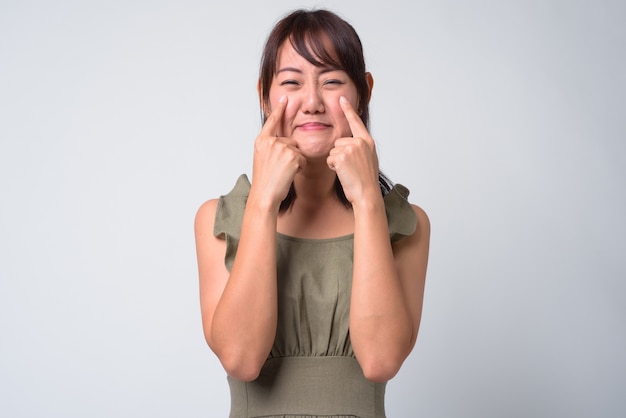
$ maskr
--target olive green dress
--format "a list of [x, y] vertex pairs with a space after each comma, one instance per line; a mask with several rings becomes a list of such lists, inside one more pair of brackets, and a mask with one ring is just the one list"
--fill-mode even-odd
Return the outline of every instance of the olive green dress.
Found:
[[[278, 314], [277, 334], [272, 348], [258, 378], [251, 382], [244, 382], [228, 377], [231, 396], [231, 418], [265, 417], [270, 418], [358, 417], [363, 418], [385, 418], [384, 399], [386, 383], [374, 383], [365, 379], [353, 352], [350, 340], [349, 321], [353, 257], [353, 235], [327, 239], [303, 239], [277, 234]], [[231, 269], [237, 249], [245, 204], [250, 188], [250, 181], [242, 174], [231, 192], [220, 198], [216, 214], [214, 236], [226, 239], [227, 247], [225, 261], [227, 268]], [[407, 201], [408, 189], [397, 184], [384, 198], [391, 240], [395, 241], [414, 232], [417, 221], [415, 213]]]

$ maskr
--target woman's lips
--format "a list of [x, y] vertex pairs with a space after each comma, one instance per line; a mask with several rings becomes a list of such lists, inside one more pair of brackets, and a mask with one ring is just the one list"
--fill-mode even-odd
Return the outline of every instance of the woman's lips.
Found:
[[308, 122], [298, 126], [299, 129], [306, 131], [317, 131], [322, 130], [328, 128], [329, 125], [317, 122]]

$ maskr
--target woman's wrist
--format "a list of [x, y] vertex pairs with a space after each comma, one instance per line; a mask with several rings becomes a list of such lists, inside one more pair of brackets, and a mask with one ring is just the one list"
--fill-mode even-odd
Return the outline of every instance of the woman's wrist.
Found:
[[356, 199], [351, 202], [354, 212], [366, 212], [379, 211], [382, 209], [383, 214], [385, 210], [383, 197], [381, 193], [379, 187], [376, 188], [363, 193], [360, 198]]
[[252, 187], [246, 203], [246, 210], [250, 209], [259, 215], [267, 214], [272, 216], [277, 217], [279, 211], [280, 205], [280, 201], [273, 197], [262, 191], [257, 191]]

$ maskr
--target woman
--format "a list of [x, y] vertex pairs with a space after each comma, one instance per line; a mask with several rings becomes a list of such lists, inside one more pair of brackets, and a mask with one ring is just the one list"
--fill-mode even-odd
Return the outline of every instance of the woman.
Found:
[[201, 205], [195, 223], [203, 325], [206, 340], [226, 370], [231, 392], [231, 417], [339, 416], [384, 417], [384, 384], [395, 375], [415, 344], [421, 315], [429, 242], [429, 219], [421, 209], [407, 202], [408, 190], [401, 185], [392, 186], [379, 172], [374, 142], [367, 129], [373, 78], [365, 69], [361, 43], [353, 27], [333, 13], [321, 10], [294, 12], [277, 23], [267, 41], [262, 59], [258, 89], [265, 123], [254, 144], [252, 183], [243, 174], [229, 194]]

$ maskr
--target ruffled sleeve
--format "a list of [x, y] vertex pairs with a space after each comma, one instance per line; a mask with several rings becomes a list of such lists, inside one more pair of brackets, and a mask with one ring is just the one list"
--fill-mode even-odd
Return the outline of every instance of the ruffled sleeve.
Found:
[[[220, 197], [217, 208], [213, 232], [215, 236], [226, 240], [227, 247], [225, 258], [226, 266], [230, 272], [234, 260], [240, 237], [242, 223], [246, 202], [250, 191], [251, 183], [246, 175], [242, 174], [237, 180], [235, 185], [229, 193]], [[390, 236], [391, 241], [394, 242], [406, 236], [413, 234], [417, 225], [417, 217], [408, 200], [409, 190], [401, 184], [396, 184], [384, 198]]]
[[417, 225], [417, 216], [407, 199], [409, 195], [409, 190], [404, 186], [400, 184], [396, 184], [384, 198], [386, 213], [391, 241], [394, 242], [406, 236], [412, 235], [416, 229]]
[[233, 189], [227, 194], [220, 197], [217, 208], [214, 225], [214, 236], [225, 239], [226, 245], [225, 263], [228, 270], [231, 271], [239, 241], [244, 211], [251, 185], [247, 176], [243, 173], [238, 179]]

